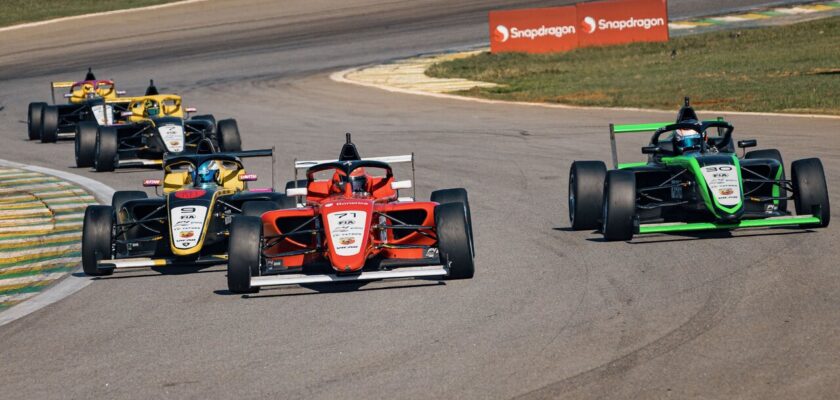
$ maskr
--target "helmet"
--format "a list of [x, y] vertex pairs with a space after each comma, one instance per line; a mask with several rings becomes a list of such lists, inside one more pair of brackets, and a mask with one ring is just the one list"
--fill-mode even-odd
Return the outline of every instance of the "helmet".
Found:
[[154, 101], [150, 100], [147, 100], [145, 104], [144, 103], [146, 113], [149, 117], [153, 118], [158, 116], [160, 112], [160, 108], [158, 103]]
[[343, 193], [346, 189], [346, 185], [350, 184], [351, 192], [354, 193], [368, 193], [368, 176], [364, 169], [365, 168], [357, 168], [351, 172], [350, 176], [345, 175], [344, 173], [337, 170], [333, 175], [331, 191], [335, 193]]
[[696, 131], [689, 129], [676, 129], [675, 136], [678, 148], [684, 150], [689, 149], [700, 146], [702, 139], [701, 135]]
[[353, 193], [363, 193], [367, 192], [367, 186], [368, 180], [365, 174], [355, 176], [351, 175], [348, 180], [351, 186]]
[[212, 160], [202, 163], [193, 173], [193, 181], [195, 185], [200, 185], [212, 183], [216, 183], [219, 171], [218, 166], [216, 162]]

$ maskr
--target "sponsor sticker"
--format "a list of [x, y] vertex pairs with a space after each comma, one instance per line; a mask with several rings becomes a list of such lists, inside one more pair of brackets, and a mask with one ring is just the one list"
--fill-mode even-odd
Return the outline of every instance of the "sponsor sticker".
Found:
[[184, 206], [172, 208], [170, 212], [171, 238], [175, 248], [180, 249], [188, 249], [196, 246], [200, 239], [202, 232], [205, 218], [207, 214], [207, 207], [203, 206]]
[[331, 241], [336, 254], [340, 256], [351, 256], [359, 253], [363, 242], [366, 228], [367, 212], [363, 211], [339, 211], [328, 214], [327, 217], [330, 230]]
[[184, 149], [184, 131], [182, 126], [176, 125], [164, 125], [157, 128], [166, 147], [169, 152], [182, 152]]
[[706, 166], [701, 168], [702, 173], [712, 194], [720, 205], [729, 207], [737, 205], [741, 202], [741, 197], [740, 184], [736, 167], [732, 165], [715, 165], [713, 166]]

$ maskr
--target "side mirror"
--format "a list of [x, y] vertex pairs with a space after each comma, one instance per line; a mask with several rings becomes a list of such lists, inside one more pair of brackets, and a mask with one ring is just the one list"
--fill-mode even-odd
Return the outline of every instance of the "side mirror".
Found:
[[645, 146], [641, 148], [641, 152], [644, 154], [656, 154], [660, 152], [661, 151], [660, 147], [656, 146]]
[[249, 182], [256, 181], [257, 179], [257, 175], [255, 174], [243, 174], [238, 176], [239, 181], [244, 182]]
[[286, 189], [286, 195], [290, 197], [297, 196], [306, 196], [308, 192], [307, 188], [290, 188]]
[[740, 148], [744, 148], [755, 147], [757, 146], [757, 140], [753, 139], [748, 139], [750, 140], [741, 140], [737, 142], [737, 146]]
[[197, 111], [197, 108], [193, 107], [186, 107], [185, 110], [185, 112], [189, 113], [193, 113]]
[[127, 92], [124, 90], [116, 90], [116, 94], [119, 95], [125, 95]]
[[134, 115], [133, 112], [129, 111], [124, 111], [120, 113], [121, 118], [122, 117], [130, 117]]
[[73, 94], [71, 93], [65, 93], [64, 96], [64, 98], [72, 98], [73, 96]]
[[395, 181], [391, 183], [391, 188], [395, 190], [405, 189], [409, 189], [412, 188], [412, 181], [410, 180], [405, 180], [401, 181]]
[[158, 187], [162, 184], [160, 179], [145, 179], [143, 182], [143, 186], [146, 187]]

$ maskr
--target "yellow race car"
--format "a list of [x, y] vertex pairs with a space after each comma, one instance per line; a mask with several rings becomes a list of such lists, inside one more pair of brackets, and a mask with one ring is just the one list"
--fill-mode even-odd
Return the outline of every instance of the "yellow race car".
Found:
[[161, 165], [164, 158], [184, 154], [207, 153], [222, 151], [229, 152], [241, 152], [241, 141], [236, 121], [232, 119], [221, 120], [217, 123], [212, 115], [190, 116], [196, 109], [184, 107], [181, 96], [174, 94], [160, 94], [152, 81], [144, 96], [132, 97], [120, 115], [124, 122], [110, 125], [101, 125], [89, 122], [80, 123], [77, 130], [75, 152], [77, 167], [93, 167], [97, 171], [112, 171], [117, 167]]
[[[33, 140], [40, 140], [45, 143], [54, 142], [60, 137], [72, 137], [76, 132], [77, 125], [82, 122], [87, 121], [97, 125], [111, 125], [121, 120], [120, 114], [125, 111], [130, 99], [119, 96], [126, 93], [117, 89], [113, 80], [98, 80], [89, 68], [83, 81], [51, 82], [52, 105], [42, 102], [34, 102], [29, 104], [28, 111], [28, 139]], [[56, 104], [55, 89], [70, 88], [64, 96], [67, 100], [67, 104]]]

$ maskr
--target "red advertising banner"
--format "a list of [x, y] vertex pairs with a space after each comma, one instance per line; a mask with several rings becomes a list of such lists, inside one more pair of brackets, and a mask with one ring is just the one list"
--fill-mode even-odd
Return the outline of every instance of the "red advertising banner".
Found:
[[566, 51], [579, 47], [600, 46], [636, 42], [653, 42], [669, 40], [667, 9], [667, 0], [609, 0], [595, 2], [579, 3], [574, 6], [498, 11], [490, 11], [489, 16], [491, 53], [510, 52], [545, 53]]
[[500, 11], [490, 11], [489, 16], [489, 21], [491, 52], [518, 52], [541, 53], [567, 51], [578, 46], [578, 40], [576, 35], [577, 25], [577, 20], [574, 6]]
[[611, 0], [577, 4], [578, 33], [577, 38], [580, 47], [598, 46], [637, 42], [648, 42], [669, 41], [667, 7], [666, 0]]

